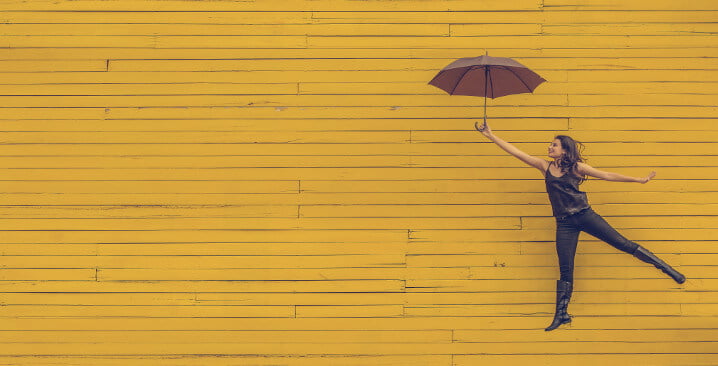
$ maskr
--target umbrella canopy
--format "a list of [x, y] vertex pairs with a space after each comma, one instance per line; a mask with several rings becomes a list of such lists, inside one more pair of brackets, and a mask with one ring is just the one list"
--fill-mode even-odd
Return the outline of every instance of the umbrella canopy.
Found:
[[[525, 66], [510, 58], [494, 57], [484, 55], [479, 57], [462, 58], [453, 62], [441, 70], [429, 83], [443, 90], [452, 95], [482, 96], [486, 98], [495, 98], [512, 94], [531, 93], [542, 83], [547, 81]], [[484, 105], [486, 106], [486, 99]]]

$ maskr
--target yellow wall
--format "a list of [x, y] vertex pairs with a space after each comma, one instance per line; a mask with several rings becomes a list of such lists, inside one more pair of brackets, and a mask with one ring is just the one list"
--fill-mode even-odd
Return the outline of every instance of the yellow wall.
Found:
[[[51, 1], [2, 0], [0, 50], [0, 173], [0, 365], [418, 365], [437, 366], [502, 365], [718, 365], [718, 193], [716, 99], [718, 88], [718, 2], [658, 0], [461, 0]], [[655, 169], [658, 179], [646, 185], [590, 181], [584, 186], [595, 209], [626, 235], [654, 251], [690, 278], [679, 286], [656, 269], [585, 235], [578, 249], [572, 326], [545, 333], [553, 312], [557, 269], [553, 243], [554, 225], [540, 174], [504, 153], [471, 129], [482, 112], [482, 98], [448, 96], [426, 83], [452, 59], [485, 54], [515, 58], [548, 79], [533, 95], [506, 96], [489, 102], [490, 121], [497, 134], [540, 157], [555, 133], [567, 133], [587, 143], [588, 162], [599, 168], [640, 177]]]

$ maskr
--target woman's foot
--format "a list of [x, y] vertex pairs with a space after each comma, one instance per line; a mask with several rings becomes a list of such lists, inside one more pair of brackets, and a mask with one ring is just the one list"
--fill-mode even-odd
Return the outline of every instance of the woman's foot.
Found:
[[645, 262], [653, 265], [657, 268], [662, 271], [669, 276], [676, 282], [680, 285], [686, 281], [686, 277], [656, 256], [651, 252], [645, 248], [639, 245], [633, 255], [639, 259]]
[[571, 322], [571, 316], [567, 313], [567, 309], [572, 293], [572, 282], [557, 280], [556, 299], [556, 309], [553, 321], [544, 331], [550, 331], [555, 329], [564, 324]]

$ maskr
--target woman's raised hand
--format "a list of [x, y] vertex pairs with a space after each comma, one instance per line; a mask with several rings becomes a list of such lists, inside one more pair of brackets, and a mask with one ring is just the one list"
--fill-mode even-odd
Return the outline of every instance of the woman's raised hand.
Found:
[[475, 122], [475, 129], [480, 132], [485, 136], [487, 137], [491, 137], [492, 133], [491, 129], [490, 128], [487, 123], [488, 122], [484, 122], [480, 127], [478, 122], [479, 121]]
[[655, 171], [651, 171], [649, 175], [642, 180], [641, 183], [644, 184], [651, 180], [656, 176], [656, 172]]

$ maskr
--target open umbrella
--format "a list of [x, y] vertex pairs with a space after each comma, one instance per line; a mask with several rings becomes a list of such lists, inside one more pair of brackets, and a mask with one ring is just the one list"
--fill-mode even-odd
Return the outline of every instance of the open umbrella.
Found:
[[429, 83], [445, 91], [451, 95], [484, 96], [484, 121], [486, 121], [486, 98], [489, 97], [493, 99], [499, 97], [513, 94], [532, 93], [536, 87], [546, 80], [525, 66], [510, 58], [494, 57], [485, 55], [478, 57], [463, 58], [456, 60], [441, 70]]

